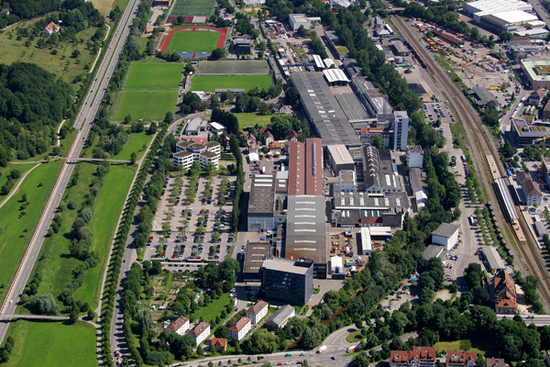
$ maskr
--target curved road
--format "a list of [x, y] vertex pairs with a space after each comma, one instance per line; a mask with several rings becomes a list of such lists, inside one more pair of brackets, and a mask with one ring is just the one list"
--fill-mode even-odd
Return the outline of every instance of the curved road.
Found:
[[[15, 308], [31, 273], [56, 210], [60, 202], [83, 146], [85, 140], [98, 110], [111, 77], [118, 63], [119, 57], [131, 29], [132, 22], [135, 17], [140, 0], [130, 0], [122, 16], [102, 62], [97, 71], [96, 78], [92, 84], [74, 124], [75, 128], [79, 130], [72, 145], [65, 163], [58, 178], [31, 240], [0, 310], [0, 314], [5, 315], [15, 314]], [[9, 322], [0, 323], [0, 343], [3, 339], [9, 326]]]

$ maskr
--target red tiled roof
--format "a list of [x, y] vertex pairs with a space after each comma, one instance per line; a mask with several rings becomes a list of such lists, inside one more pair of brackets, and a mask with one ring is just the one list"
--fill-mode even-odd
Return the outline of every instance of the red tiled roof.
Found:
[[305, 144], [300, 142], [290, 142], [289, 149], [289, 182], [288, 195], [305, 195]]
[[192, 141], [195, 143], [205, 144], [209, 141], [208, 140], [207, 138], [196, 137], [188, 136], [182, 136], [178, 138], [175, 139], [180, 139], [180, 140], [184, 139], [188, 141]]
[[306, 195], [323, 195], [322, 149], [322, 143], [320, 138], [311, 138], [306, 140]]
[[297, 139], [299, 135], [296, 131], [292, 130], [288, 135], [286, 138], [286, 140], [290, 140], [294, 138], [296, 138]]
[[475, 362], [477, 361], [478, 357], [477, 353], [465, 351], [466, 352], [458, 351], [449, 351], [451, 352], [447, 352], [447, 354], [446, 361], [448, 366], [462, 366], [466, 365], [469, 360], [471, 360]]
[[278, 142], [273, 142], [269, 144], [269, 148], [272, 149], [279, 149], [281, 148], [281, 144]]
[[252, 321], [248, 318], [244, 316], [243, 316], [228, 329], [231, 331], [238, 332], [244, 328], [247, 324], [251, 322]]
[[363, 224], [373, 224], [382, 223], [382, 217], [361, 217], [360, 223]]
[[170, 331], [175, 332], [176, 332], [185, 324], [190, 320], [186, 317], [180, 316], [169, 325], [167, 329]]
[[227, 339], [223, 338], [212, 338], [211, 345], [214, 345], [220, 347], [226, 348], [227, 346]]

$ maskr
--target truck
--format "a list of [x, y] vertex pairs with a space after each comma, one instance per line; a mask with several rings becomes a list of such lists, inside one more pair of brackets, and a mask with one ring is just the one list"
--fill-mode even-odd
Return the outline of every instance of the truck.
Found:
[[265, 174], [266, 171], [265, 166], [263, 166], [261, 171], [263, 175], [264, 174]]
[[324, 345], [318, 348], [320, 349], [317, 350], [317, 354], [318, 352], [319, 354], [323, 352], [328, 348], [326, 347], [328, 346]]
[[348, 348], [347, 353], [351, 353], [356, 351], [357, 350], [357, 346], [352, 346]]

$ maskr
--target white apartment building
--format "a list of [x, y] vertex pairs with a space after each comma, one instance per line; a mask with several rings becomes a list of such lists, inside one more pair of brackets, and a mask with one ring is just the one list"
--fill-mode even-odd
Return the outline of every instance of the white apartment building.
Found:
[[203, 169], [210, 163], [214, 164], [215, 169], [219, 169], [219, 162], [221, 154], [221, 145], [216, 142], [208, 142], [204, 144], [185, 141], [181, 141], [177, 143], [176, 148], [177, 152], [173, 156], [173, 161], [174, 167], [183, 166], [184, 169], [190, 169], [194, 161], [198, 161]]
[[194, 339], [195, 343], [197, 346], [202, 343], [205, 339], [207, 339], [210, 334], [210, 325], [205, 322], [201, 322], [195, 326], [189, 333], [190, 336]]
[[256, 324], [264, 318], [268, 313], [268, 303], [264, 301], [259, 301], [246, 312], [245, 316], [251, 320], [252, 324]]
[[243, 316], [234, 324], [229, 328], [230, 336], [230, 338], [235, 339], [239, 340], [238, 341], [242, 340], [251, 329], [251, 321], [248, 317], [244, 316]]

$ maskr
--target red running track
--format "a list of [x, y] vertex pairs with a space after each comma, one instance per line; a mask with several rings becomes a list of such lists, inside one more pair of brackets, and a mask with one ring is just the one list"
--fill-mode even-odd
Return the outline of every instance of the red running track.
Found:
[[216, 31], [220, 33], [219, 40], [218, 38], [217, 48], [223, 48], [227, 31], [227, 29], [223, 28], [219, 29], [219, 28], [210, 27], [206, 26], [189, 26], [187, 27], [182, 27], [172, 30], [164, 39], [162, 43], [160, 48], [162, 53], [167, 54], [167, 50], [173, 35], [176, 32], [185, 29], [192, 29], [193, 32], [195, 32], [197, 28], [206, 29], [211, 29]]

